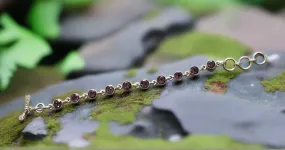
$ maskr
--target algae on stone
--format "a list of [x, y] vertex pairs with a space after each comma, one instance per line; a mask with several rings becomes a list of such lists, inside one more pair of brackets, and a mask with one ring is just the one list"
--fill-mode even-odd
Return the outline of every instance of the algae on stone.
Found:
[[147, 71], [148, 74], [153, 74], [157, 72], [158, 70], [158, 68], [156, 67], [151, 67], [153, 68], [149, 68]]
[[144, 91], [138, 89], [131, 92], [123, 93], [121, 93], [110, 98], [103, 98], [96, 100], [96, 103], [98, 107], [92, 112], [93, 119], [102, 122], [117, 121], [124, 124], [133, 122], [135, 119], [135, 114], [145, 105], [150, 105], [153, 99], [157, 98], [160, 95], [161, 89], [155, 89]]
[[156, 55], [163, 55], [175, 57], [178, 59], [186, 58], [191, 56], [198, 55], [205, 55], [211, 58], [216, 59], [224, 59], [228, 57], [236, 58], [243, 55], [248, 53], [249, 52], [249, 48], [234, 40], [230, 38], [223, 36], [219, 35], [200, 32], [188, 32], [178, 36], [174, 36], [172, 37], [167, 40], [163, 41], [161, 45], [155, 54]]
[[127, 71], [125, 76], [128, 77], [135, 77], [137, 72], [137, 69], [133, 68], [134, 69], [130, 69]]
[[253, 149], [262, 149], [262, 146], [250, 144], [245, 144], [238, 142], [234, 141], [233, 139], [226, 136], [222, 136], [200, 135], [192, 135], [188, 136], [181, 140], [176, 142], [171, 142], [161, 139], [144, 139], [133, 137], [129, 135], [117, 136], [112, 134], [109, 130], [109, 126], [105, 123], [101, 123], [99, 127], [96, 131], [96, 137], [90, 138], [91, 142], [90, 148], [106, 148], [113, 149], [111, 148], [120, 149], [141, 149], [145, 148], [150, 149], [160, 148], [173, 149], [180, 149], [201, 148], [199, 149], [205, 148], [209, 148], [213, 149], [215, 148], [219, 149], [224, 148], [228, 148], [232, 149], [235, 148], [246, 149], [244, 148]]
[[276, 77], [268, 79], [261, 81], [261, 83], [264, 87], [266, 92], [272, 92], [281, 91], [285, 92], [285, 71], [279, 75], [276, 76]]

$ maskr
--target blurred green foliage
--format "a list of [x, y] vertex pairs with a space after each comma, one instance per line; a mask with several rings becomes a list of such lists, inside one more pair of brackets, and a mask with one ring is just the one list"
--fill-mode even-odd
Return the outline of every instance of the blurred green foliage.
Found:
[[58, 37], [60, 33], [59, 18], [62, 8], [62, 3], [56, 0], [34, 0], [34, 2], [32, 6], [28, 15], [28, 23], [34, 32], [46, 38], [53, 39], [57, 38]]
[[40, 37], [34, 34], [28, 30], [18, 25], [10, 16], [6, 14], [2, 14], [0, 18], [0, 23], [3, 27], [0, 32], [0, 90], [4, 90], [8, 87], [10, 80], [18, 66], [29, 68], [35, 68], [40, 60], [45, 56], [51, 53], [51, 49], [47, 42], [46, 42]]
[[60, 26], [59, 21], [60, 15], [64, 8], [71, 9], [80, 8], [88, 6], [98, 0], [33, 0], [33, 3], [28, 15], [28, 23], [33, 31], [42, 36], [49, 39], [53, 39], [57, 38], [60, 34]]
[[285, 1], [283, 0], [156, 0], [157, 3], [168, 5], [177, 5], [182, 7], [190, 12], [195, 16], [199, 16], [213, 12], [218, 10], [229, 5], [233, 5], [241, 3], [245, 3], [249, 4], [265, 6], [266, 8], [268, 7], [272, 9], [276, 8], [278, 5], [280, 8], [281, 4], [284, 8], [285, 4]]
[[56, 65], [58, 66], [56, 66], [63, 75], [67, 75], [73, 71], [79, 70], [83, 68], [84, 68], [85, 64], [85, 62], [83, 58], [79, 55], [79, 52], [75, 51], [71, 52], [61, 61], [61, 62]]

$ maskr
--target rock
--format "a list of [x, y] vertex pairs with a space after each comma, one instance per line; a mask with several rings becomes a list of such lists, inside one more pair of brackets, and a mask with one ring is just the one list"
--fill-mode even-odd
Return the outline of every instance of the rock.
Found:
[[146, 57], [147, 53], [155, 48], [160, 42], [164, 36], [177, 32], [188, 29], [192, 22], [192, 19], [188, 12], [176, 7], [172, 8], [167, 9], [157, 16], [150, 20], [145, 20], [134, 23], [112, 36], [99, 41], [92, 42], [82, 47], [80, 51], [86, 62], [85, 69], [82, 71], [75, 73], [76, 74], [82, 75], [90, 73], [90, 74], [115, 70], [124, 69], [131, 67], [139, 63]]
[[142, 138], [163, 138], [167, 140], [173, 140], [173, 135], [179, 135], [182, 137], [188, 134], [184, 131], [176, 117], [172, 113], [168, 111], [158, 110], [151, 108], [152, 110], [148, 113], [147, 114], [142, 111], [142, 112], [138, 114], [137, 121], [133, 123], [134, 127], [133, 128], [130, 132], [131, 135]]
[[256, 51], [261, 50], [284, 51], [285, 49], [284, 43], [285, 39], [285, 29], [284, 31], [285, 22], [284, 17], [276, 16], [265, 11], [259, 8], [240, 6], [242, 7], [231, 8], [224, 10], [212, 15], [205, 17], [201, 19], [197, 23], [197, 30], [206, 32], [219, 34], [234, 38], [243, 43], [249, 46]]
[[283, 53], [267, 53], [267, 54], [272, 56], [276, 56], [276, 60], [272, 60], [270, 64], [258, 66], [254, 65], [255, 69], [251, 70], [248, 71], [241, 74], [229, 82], [228, 85], [230, 87], [225, 94], [231, 96], [237, 97], [242, 99], [246, 99], [255, 103], [258, 103], [263, 104], [266, 106], [274, 107], [276, 109], [280, 110], [284, 109], [285, 103], [285, 92], [277, 91], [273, 93], [268, 93], [263, 91], [265, 91], [264, 87], [260, 84], [263, 80], [277, 76], [279, 74], [285, 70], [285, 59], [284, 61], [285, 54]]
[[239, 141], [246, 143], [256, 143], [268, 146], [279, 147], [285, 147], [285, 135], [279, 133], [285, 133], [285, 116], [276, 110], [267, 109], [266, 107], [252, 103], [251, 102], [233, 97], [201, 92], [193, 92], [190, 90], [187, 89], [175, 92], [163, 98], [159, 100], [153, 101], [153, 106], [158, 109], [167, 110], [172, 111], [183, 127], [188, 133], [195, 134], [206, 134], [227, 135]]
[[86, 11], [70, 13], [69, 15], [65, 16], [61, 24], [61, 34], [59, 38], [60, 41], [84, 43], [84, 42], [92, 40], [97, 40], [114, 33], [135, 20], [141, 18], [145, 14], [154, 8], [154, 4], [149, 0], [139, 0], [135, 1], [129, 0], [123, 0], [119, 1], [113, 0], [109, 0], [96, 3], [88, 9]]
[[[248, 143], [259, 143], [265, 145], [280, 147], [284, 146], [284, 135], [280, 134], [284, 132], [284, 114], [280, 113], [280, 106], [284, 106], [284, 92], [266, 93], [263, 88], [258, 89], [257, 93], [265, 97], [262, 101], [249, 95], [241, 93], [237, 94], [230, 94], [230, 90], [225, 96], [219, 95], [206, 94], [204, 86], [206, 81], [213, 72], [201, 72], [199, 77], [184, 80], [180, 83], [170, 82], [163, 88], [159, 98], [152, 101], [155, 108], [147, 107], [137, 114], [137, 120], [132, 124], [125, 126], [121, 126], [113, 122], [110, 123], [110, 129], [113, 133], [118, 135], [127, 134], [142, 138], [162, 138], [171, 141], [175, 141], [188, 134], [193, 134], [197, 133], [206, 134], [226, 134], [238, 140]], [[209, 59], [204, 56], [195, 56], [170, 64], [159, 67], [157, 72], [153, 74], [147, 74], [147, 68], [138, 69], [135, 77], [130, 78], [126, 77], [126, 71], [119, 71], [97, 75], [92, 75], [73, 80], [66, 81], [62, 83], [53, 85], [31, 95], [31, 102], [33, 106], [38, 103], [50, 103], [53, 98], [58, 95], [64, 95], [68, 92], [76, 90], [86, 92], [90, 89], [100, 90], [111, 84], [116, 85], [127, 80], [131, 82], [139, 81], [143, 79], [151, 80], [162, 74], [165, 75], [172, 75], [177, 71], [184, 71], [189, 70], [192, 65], [199, 66], [204, 65]], [[88, 141], [83, 138], [84, 134], [93, 132], [97, 127], [97, 122], [89, 119], [90, 111], [97, 110], [93, 103], [86, 103], [73, 112], [60, 117], [59, 120], [63, 128], [55, 135], [53, 140], [59, 143], [65, 143], [72, 147], [82, 147], [88, 145]], [[261, 83], [256, 81], [261, 77], [267, 78], [273, 76], [284, 70], [284, 60], [273, 61], [269, 66], [253, 66], [252, 71], [241, 73], [241, 75], [246, 74], [245, 78], [252, 79], [257, 85]], [[0, 116], [4, 116], [16, 110], [23, 109], [24, 104], [23, 98], [19, 98], [4, 104], [0, 104]], [[241, 83], [229, 84], [229, 90], [234, 89], [251, 91], [243, 79], [237, 78], [231, 81]], [[284, 53], [275, 53], [283, 58]]]
[[40, 140], [44, 138], [44, 137], [48, 135], [47, 134], [46, 125], [42, 117], [38, 117], [34, 119], [33, 120], [33, 121], [28, 124], [22, 132], [22, 134], [25, 139], [32, 140]]
[[93, 120], [89, 117], [88, 116], [92, 110], [93, 110], [97, 107], [90, 105], [83, 105], [71, 113], [68, 113], [59, 118], [59, 120], [61, 123], [61, 127], [62, 129], [54, 136], [53, 140], [58, 143], [63, 143], [71, 147], [84, 147], [88, 145], [89, 143], [88, 141], [84, 139], [84, 135], [88, 133], [92, 133], [98, 126], [98, 122]]

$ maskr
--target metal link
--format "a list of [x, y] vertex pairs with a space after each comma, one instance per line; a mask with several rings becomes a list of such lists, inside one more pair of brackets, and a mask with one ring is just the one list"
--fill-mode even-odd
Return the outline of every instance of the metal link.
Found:
[[68, 103], [72, 100], [71, 99], [70, 97], [66, 97], [66, 99], [62, 102], [64, 103]]
[[121, 90], [122, 88], [122, 84], [118, 84], [115, 88], [115, 90]]
[[153, 80], [149, 83], [152, 85], [156, 85], [157, 83], [157, 81], [155, 80]]
[[202, 65], [200, 68], [201, 71], [207, 70], [205, 69], [207, 68], [206, 65]]
[[105, 90], [101, 90], [97, 93], [103, 95], [105, 94]]
[[185, 71], [185, 73], [183, 75], [187, 77], [191, 76], [190, 75], [190, 72], [189, 71]]
[[82, 98], [85, 100], [88, 98], [88, 94], [86, 93], [84, 93], [79, 97]]
[[36, 110], [36, 112], [41, 113], [43, 112], [45, 105], [42, 103], [38, 103], [35, 108]]
[[170, 76], [166, 77], [166, 80], [170, 80], [169, 81], [173, 80], [174, 76], [173, 78], [173, 75], [168, 75]]
[[135, 82], [135, 83], [131, 85], [136, 86], [136, 88], [140, 88], [140, 83], [139, 82]]

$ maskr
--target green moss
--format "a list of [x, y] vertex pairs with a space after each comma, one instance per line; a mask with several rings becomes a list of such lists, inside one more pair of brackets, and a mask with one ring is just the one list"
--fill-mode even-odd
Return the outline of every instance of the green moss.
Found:
[[235, 148], [246, 149], [244, 148], [253, 149], [261, 149], [261, 146], [255, 145], [244, 144], [237, 142], [230, 138], [226, 136], [220, 136], [198, 135], [192, 135], [185, 138], [177, 142], [169, 142], [165, 140], [159, 139], [141, 139], [126, 135], [124, 136], [117, 136], [110, 133], [109, 128], [107, 123], [102, 123], [96, 131], [96, 136], [91, 139], [91, 145], [88, 147], [93, 148], [120, 149], [145, 149], [143, 148], [152, 149], [162, 148], [171, 149], [179, 149], [200, 148], [200, 149], [207, 148], [215, 149], [230, 148], [232, 149]]
[[196, 55], [205, 55], [212, 58], [219, 59], [224, 59], [228, 57], [231, 57], [236, 58], [245, 54], [249, 52], [249, 48], [234, 40], [230, 38], [219, 35], [212, 34], [199, 32], [187, 32], [187, 33], [177, 36], [172, 37], [169, 39], [164, 41], [159, 48], [155, 55], [163, 55], [175, 57], [178, 59], [184, 58]]
[[[15, 140], [19, 138], [20, 136], [21, 131], [25, 128], [26, 125], [32, 121], [35, 117], [39, 116], [43, 117], [43, 118], [47, 124], [48, 132], [48, 136], [39, 142], [35, 141], [23, 140], [23, 138], [20, 138], [20, 145], [27, 147], [55, 147], [59, 146], [61, 147], [65, 145], [55, 144], [52, 140], [52, 136], [60, 129], [60, 125], [58, 121], [57, 122], [57, 118], [67, 113], [74, 111], [78, 106], [73, 106], [72, 104], [68, 104], [63, 107], [65, 108], [60, 111], [51, 113], [44, 112], [41, 114], [36, 113], [32, 116], [28, 116], [26, 120], [24, 122], [20, 122], [18, 119], [19, 115], [23, 112], [20, 111], [12, 113], [0, 119], [0, 147], [4, 147], [19, 146], [15, 144], [14, 145]], [[82, 92], [78, 91], [70, 91], [63, 95], [60, 95], [53, 98], [54, 99], [58, 98], [63, 99], [75, 92], [82, 94]]]
[[129, 69], [126, 74], [125, 76], [128, 77], [135, 77], [137, 72], [137, 69], [132, 68], [134, 69]]
[[177, 5], [189, 11], [192, 15], [197, 16], [199, 16], [215, 12], [229, 5], [231, 5], [235, 4], [236, 0], [156, 0], [156, 2], [160, 4], [171, 5]]
[[151, 67], [153, 68], [149, 68], [147, 71], [148, 74], [153, 74], [157, 72], [158, 70], [158, 68], [156, 67]]
[[18, 111], [13, 113], [12, 113], [7, 116], [4, 117], [0, 119], [0, 147], [7, 147], [13, 145], [13, 143], [19, 136], [21, 132], [25, 127], [27, 124], [31, 122], [33, 118], [26, 118], [28, 119], [24, 122], [20, 122], [18, 119], [18, 118], [22, 112]]
[[147, 13], [144, 17], [145, 20], [150, 20], [156, 17], [156, 15], [157, 17], [160, 11], [156, 9], [154, 10], [153, 10]]
[[261, 81], [261, 83], [264, 87], [266, 92], [270, 92], [281, 91], [285, 92], [285, 70], [284, 72], [277, 76], [273, 78], [268, 79]]
[[239, 75], [240, 72], [241, 74], [241, 70], [237, 70], [233, 72], [228, 72], [224, 70], [218, 70], [211, 76], [207, 79], [205, 85], [205, 89], [206, 89], [212, 92], [217, 93], [225, 93], [228, 88], [227, 83], [232, 79]]
[[92, 113], [93, 119], [97, 120], [102, 122], [117, 121], [121, 123], [130, 123], [134, 121], [136, 112], [138, 112], [144, 105], [148, 105], [151, 104], [152, 100], [157, 97], [158, 97], [161, 90], [159, 89], [155, 89], [151, 90], [143, 91], [137, 89], [129, 93], [127, 93], [119, 94], [107, 99], [106, 98], [102, 98], [97, 100], [96, 101], [98, 108], [95, 109]]

